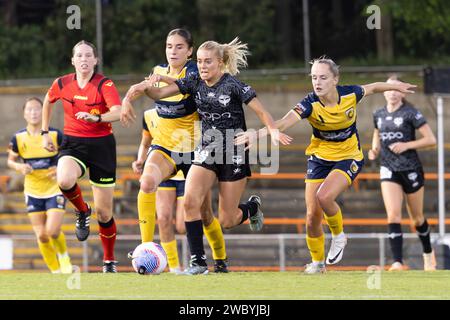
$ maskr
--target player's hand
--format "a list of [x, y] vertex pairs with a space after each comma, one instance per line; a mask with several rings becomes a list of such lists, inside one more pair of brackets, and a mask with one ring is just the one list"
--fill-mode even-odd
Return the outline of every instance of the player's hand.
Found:
[[137, 98], [143, 94], [144, 94], [145, 90], [150, 86], [150, 83], [146, 80], [143, 81], [137, 84], [131, 86], [127, 92], [125, 99], [127, 99], [130, 101], [135, 100], [133, 99]]
[[33, 170], [33, 169], [30, 164], [25, 163], [18, 164], [17, 169], [20, 172], [24, 175], [26, 175], [32, 172]]
[[162, 82], [162, 77], [158, 74], [150, 74], [149, 76], [145, 78], [145, 81], [148, 87], [154, 86], [158, 84], [161, 80]]
[[401, 142], [396, 142], [389, 145], [389, 149], [394, 153], [396, 154], [400, 154], [408, 150], [408, 148], [407, 143]]
[[52, 166], [48, 168], [49, 172], [48, 171], [47, 177], [50, 179], [56, 179], [56, 166]]
[[136, 118], [136, 116], [133, 105], [131, 103], [126, 97], [124, 100], [123, 98], [120, 116], [120, 120], [121, 124], [125, 127], [129, 127], [131, 124], [135, 122]]
[[404, 82], [397, 84], [397, 91], [407, 94], [410, 93], [414, 93], [414, 91], [410, 89], [412, 89], [417, 87], [417, 85], [415, 85], [408, 83], [402, 83]]
[[49, 134], [44, 134], [43, 137], [43, 148], [50, 152], [55, 152], [56, 150], [56, 148]]
[[252, 131], [241, 132], [237, 134], [234, 140], [234, 144], [239, 146], [240, 145], [244, 145], [246, 146], [244, 150], [246, 150], [250, 149], [254, 142], [257, 141], [257, 132], [256, 132], [252, 130]]
[[79, 112], [75, 114], [76, 119], [79, 120], [83, 120], [87, 122], [94, 123], [98, 121], [99, 120], [99, 116], [98, 115], [94, 115], [87, 112]]
[[137, 174], [142, 174], [143, 170], [144, 161], [137, 160], [133, 162], [132, 165], [133, 172]]
[[285, 134], [281, 132], [277, 129], [268, 129], [271, 139], [273, 145], [277, 146], [280, 141], [282, 145], [286, 145], [290, 144], [293, 139], [288, 135]]
[[376, 150], [372, 149], [371, 148], [368, 152], [368, 159], [372, 161], [376, 159], [378, 156], [378, 152]]

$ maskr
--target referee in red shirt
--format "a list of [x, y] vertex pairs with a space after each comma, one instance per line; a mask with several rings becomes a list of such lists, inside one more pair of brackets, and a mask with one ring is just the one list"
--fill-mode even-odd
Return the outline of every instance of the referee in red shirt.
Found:
[[116, 227], [112, 213], [113, 203], [113, 194], [116, 177], [116, 145], [111, 122], [119, 120], [121, 109], [121, 100], [113, 81], [95, 72], [95, 67], [98, 62], [96, 49], [94, 45], [83, 40], [76, 44], [73, 49], [72, 63], [76, 72], [57, 78], [53, 83], [46, 95], [43, 107], [42, 118], [42, 129], [41, 133], [44, 137], [44, 148], [50, 151], [56, 149], [48, 134], [53, 105], [57, 100], [61, 100], [64, 108], [64, 138], [59, 155], [57, 167], [57, 180], [59, 187], [65, 196], [76, 208], [76, 235], [79, 241], [88, 239], [91, 208], [83, 199], [77, 180], [83, 176], [89, 167], [89, 176], [92, 187], [94, 203], [99, 225], [99, 233], [104, 252], [103, 261], [103, 272], [117, 272], [114, 254], [114, 248], [116, 236]]

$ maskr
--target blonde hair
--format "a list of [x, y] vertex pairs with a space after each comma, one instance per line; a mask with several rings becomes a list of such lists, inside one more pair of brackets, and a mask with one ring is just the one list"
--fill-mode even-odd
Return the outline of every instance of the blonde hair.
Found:
[[200, 45], [199, 50], [214, 50], [219, 58], [224, 62], [224, 66], [222, 71], [235, 75], [239, 73], [239, 69], [247, 67], [247, 56], [250, 55], [247, 44], [240, 42], [238, 36], [229, 43], [223, 44], [218, 43], [215, 41], [207, 41]]
[[338, 77], [339, 75], [339, 68], [340, 66], [338, 65], [331, 59], [325, 55], [321, 56], [321, 57], [311, 60], [310, 63], [312, 65], [315, 63], [320, 63], [328, 65], [331, 71], [335, 77]]

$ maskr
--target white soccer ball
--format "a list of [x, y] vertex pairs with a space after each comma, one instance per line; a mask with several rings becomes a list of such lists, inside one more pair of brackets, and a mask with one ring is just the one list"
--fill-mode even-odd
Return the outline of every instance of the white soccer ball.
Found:
[[133, 252], [132, 257], [132, 265], [135, 271], [140, 274], [144, 275], [151, 274], [159, 274], [164, 271], [167, 265], [167, 256], [165, 252], [162, 247], [158, 244], [153, 242], [146, 242], [137, 246]]

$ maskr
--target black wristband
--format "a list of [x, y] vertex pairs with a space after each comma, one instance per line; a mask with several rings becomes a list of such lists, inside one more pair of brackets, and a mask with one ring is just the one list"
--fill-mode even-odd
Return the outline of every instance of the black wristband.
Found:
[[98, 123], [102, 121], [102, 119], [101, 114], [96, 115], [98, 116], [98, 120], [95, 122]]
[[48, 134], [50, 132], [47, 130], [41, 130], [40, 135]]

